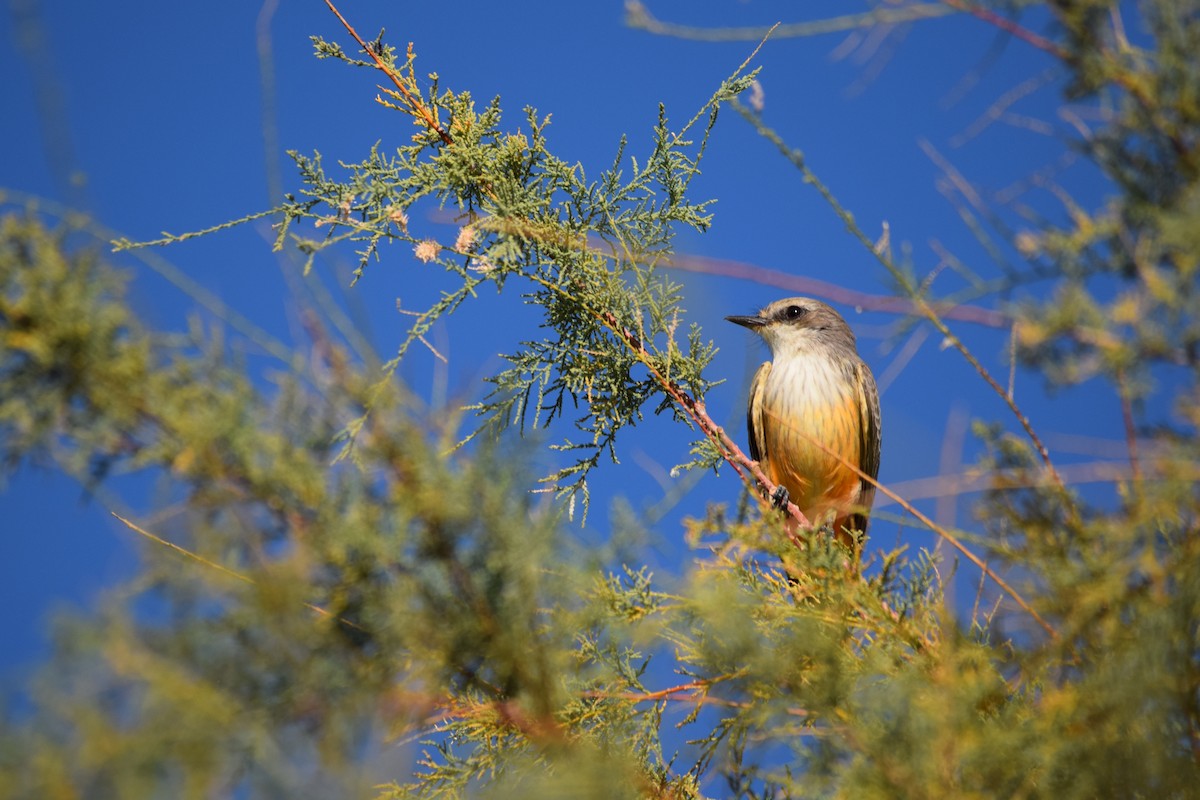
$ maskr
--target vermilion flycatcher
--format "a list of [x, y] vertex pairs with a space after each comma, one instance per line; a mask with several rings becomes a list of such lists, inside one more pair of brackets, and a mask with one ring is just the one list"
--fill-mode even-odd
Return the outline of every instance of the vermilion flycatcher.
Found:
[[763, 363], [754, 376], [749, 396], [748, 425], [751, 457], [759, 461], [765, 474], [780, 487], [774, 499], [781, 506], [794, 501], [815, 527], [832, 523], [834, 533], [847, 544], [865, 535], [876, 488], [846, 464], [851, 464], [873, 479], [878, 475], [881, 443], [881, 418], [877, 387], [873, 374], [857, 353], [855, 336], [843, 318], [829, 306], [812, 298], [794, 297], [773, 302], [754, 316], [730, 316], [725, 319], [753, 330], [769, 344], [773, 361]]

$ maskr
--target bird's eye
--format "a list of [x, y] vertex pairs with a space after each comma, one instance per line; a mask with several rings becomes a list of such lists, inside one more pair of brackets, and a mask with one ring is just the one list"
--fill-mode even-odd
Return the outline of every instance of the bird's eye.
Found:
[[784, 318], [788, 320], [794, 320], [800, 318], [807, 312], [807, 308], [795, 305], [787, 307], [784, 311]]

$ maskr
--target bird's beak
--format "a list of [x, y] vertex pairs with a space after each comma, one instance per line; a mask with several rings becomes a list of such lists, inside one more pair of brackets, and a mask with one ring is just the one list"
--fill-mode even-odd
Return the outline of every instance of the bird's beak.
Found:
[[726, 320], [753, 330], [760, 328], [768, 324], [769, 320], [760, 316], [727, 316]]

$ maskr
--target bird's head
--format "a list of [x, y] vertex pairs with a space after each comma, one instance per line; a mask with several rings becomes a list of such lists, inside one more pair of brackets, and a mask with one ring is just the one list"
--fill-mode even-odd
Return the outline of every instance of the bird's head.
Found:
[[847, 322], [830, 306], [820, 301], [803, 297], [791, 297], [773, 302], [753, 316], [727, 316], [727, 320], [751, 329], [764, 339], [775, 357], [796, 353], [804, 353], [818, 347], [829, 345], [847, 346], [852, 351], [856, 350], [855, 337]]

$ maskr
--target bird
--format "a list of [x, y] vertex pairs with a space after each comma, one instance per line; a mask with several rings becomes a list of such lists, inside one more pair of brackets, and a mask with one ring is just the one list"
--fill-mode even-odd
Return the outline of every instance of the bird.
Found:
[[[860, 546], [865, 539], [881, 456], [881, 414], [877, 386], [873, 374], [858, 353], [854, 333], [840, 314], [824, 302], [805, 297], [792, 297], [772, 302], [753, 316], [729, 316], [725, 318], [758, 334], [768, 344], [773, 359], [760, 365], [750, 387], [747, 417], [750, 455], [778, 488], [772, 498], [781, 508], [793, 501], [816, 528], [832, 525], [831, 531], [847, 546]], [[846, 464], [856, 466], [870, 481]]]

